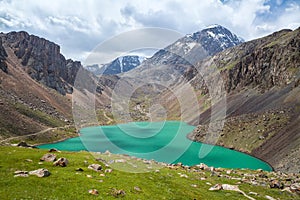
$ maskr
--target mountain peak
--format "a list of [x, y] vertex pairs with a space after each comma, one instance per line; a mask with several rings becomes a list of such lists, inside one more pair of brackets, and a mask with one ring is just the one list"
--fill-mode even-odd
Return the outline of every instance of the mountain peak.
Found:
[[224, 27], [218, 24], [213, 24], [211, 25], [210, 25], [203, 29], [203, 30], [207, 29], [220, 28], [224, 28]]
[[240, 37], [239, 37], [226, 28], [220, 25], [214, 24], [215, 25], [211, 25], [200, 31], [193, 33], [190, 37], [197, 42], [203, 45], [204, 49], [211, 55], [244, 42], [244, 40]]

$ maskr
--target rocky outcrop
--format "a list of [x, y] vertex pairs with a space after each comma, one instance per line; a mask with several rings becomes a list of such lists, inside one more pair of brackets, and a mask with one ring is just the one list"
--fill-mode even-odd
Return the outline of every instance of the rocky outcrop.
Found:
[[34, 170], [29, 172], [29, 175], [36, 175], [38, 177], [46, 177], [50, 176], [51, 172], [50, 174], [49, 170], [41, 168], [41, 169]]
[[44, 155], [40, 158], [40, 161], [50, 162], [54, 162], [56, 159], [56, 155], [54, 154], [48, 153]]
[[22, 64], [29, 75], [34, 79], [42, 83], [47, 86], [56, 90], [63, 95], [67, 93], [72, 93], [72, 86], [74, 82], [77, 72], [81, 66], [80, 62], [77, 61], [67, 60], [65, 58], [60, 52], [60, 47], [56, 44], [47, 40], [33, 35], [30, 35], [26, 32], [23, 31], [19, 32], [12, 32], [2, 35], [1, 37], [4, 43], [11, 48], [16, 56], [20, 59]]
[[96, 171], [97, 171], [97, 172], [102, 170], [102, 166], [98, 164], [92, 164], [88, 166], [88, 170], [89, 169]]
[[2, 45], [2, 41], [0, 37], [0, 68], [3, 72], [7, 73], [8, 72], [6, 62], [5, 64], [5, 60], [7, 56], [7, 54], [3, 46]]
[[227, 93], [246, 88], [252, 88], [259, 87], [260, 91], [264, 92], [275, 86], [283, 87], [293, 82], [297, 85], [300, 77], [299, 71], [300, 65], [300, 29], [299, 27], [296, 31], [288, 30], [284, 30], [276, 32], [266, 37], [247, 42], [225, 50], [215, 55], [211, 58], [202, 61], [197, 64], [194, 69], [190, 67], [184, 74], [187, 80], [191, 80], [194, 77], [198, 77], [192, 83], [195, 87], [200, 88], [199, 83], [201, 83], [200, 75], [197, 72], [196, 68], [199, 68], [207, 62], [211, 62], [211, 67], [215, 67], [219, 71], [224, 82]]
[[60, 158], [52, 164], [55, 166], [67, 167], [65, 166], [67, 166], [69, 162], [66, 158], [62, 157], [63, 158]]

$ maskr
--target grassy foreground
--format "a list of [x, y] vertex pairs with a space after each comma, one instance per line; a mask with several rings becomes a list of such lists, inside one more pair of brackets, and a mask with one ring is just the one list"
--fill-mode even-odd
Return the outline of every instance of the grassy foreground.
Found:
[[[49, 162], [40, 162], [39, 159], [48, 151], [39, 149], [33, 149], [5, 146], [0, 146], [0, 199], [95, 199], [113, 199], [117, 198], [130, 199], [223, 199], [247, 199], [240, 193], [233, 191], [208, 191], [210, 187], [217, 183], [238, 184], [239, 180], [232, 180], [212, 175], [212, 172], [208, 171], [191, 172], [186, 169], [180, 167], [173, 169], [165, 167], [145, 173], [130, 173], [113, 169], [111, 173], [103, 171], [107, 168], [103, 163], [95, 160], [95, 156], [88, 152], [54, 152], [58, 157], [66, 157], [69, 161], [68, 167], [62, 167], [54, 166]], [[258, 199], [266, 199], [266, 195], [270, 196], [276, 199], [296, 199], [300, 197], [284, 191], [276, 189], [271, 189], [267, 186], [254, 186], [247, 183], [240, 183], [238, 187], [251, 197]], [[30, 171], [41, 168], [46, 168], [52, 174], [48, 177], [39, 178], [31, 175], [28, 177], [14, 177], [15, 170], [23, 170]], [[94, 162], [103, 165], [103, 170], [99, 172], [92, 171], [86, 167]], [[91, 189], [97, 189], [100, 195], [93, 195], [88, 192]], [[258, 173], [255, 171], [243, 170], [243, 173]], [[113, 155], [113, 159], [122, 158], [122, 155]], [[147, 165], [145, 162], [133, 159], [137, 163]], [[122, 190], [126, 193], [118, 195], [117, 190]], [[82, 172], [76, 171], [77, 168], [83, 168]], [[249, 192], [254, 192], [258, 194], [251, 196]], [[101, 157], [104, 154], [97, 154]]]

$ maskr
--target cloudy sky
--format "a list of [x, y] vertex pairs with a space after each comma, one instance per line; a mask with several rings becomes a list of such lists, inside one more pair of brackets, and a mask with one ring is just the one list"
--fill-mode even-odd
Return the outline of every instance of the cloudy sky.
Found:
[[48, 39], [60, 45], [62, 53], [68, 58], [84, 61], [90, 51], [94, 49], [96, 45], [110, 38], [123, 32], [145, 27], [158, 27], [171, 29], [184, 34], [192, 33], [200, 30], [211, 24], [221, 24], [246, 40], [254, 39], [284, 28], [294, 29], [300, 26], [300, 0], [189, 0], [145, 0], [141, 1], [119, 0], [45, 0], [41, 1], [33, 0], [0, 0], [0, 31], [4, 32], [24, 30], [28, 32]]

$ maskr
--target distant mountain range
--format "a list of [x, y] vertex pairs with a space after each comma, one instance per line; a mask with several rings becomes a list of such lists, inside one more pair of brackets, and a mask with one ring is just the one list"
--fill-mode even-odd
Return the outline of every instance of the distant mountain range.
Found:
[[90, 71], [96, 75], [107, 74], [105, 75], [114, 74], [118, 74], [126, 72], [131, 70], [139, 66], [145, 59], [145, 57], [143, 57], [135, 55], [129, 55], [125, 56], [119, 57], [107, 64], [103, 64], [100, 66], [97, 64], [86, 66], [85, 68]]
[[[186, 62], [193, 62], [193, 59], [199, 60], [208, 56], [214, 55], [216, 53], [244, 42], [244, 40], [240, 38], [230, 31], [224, 27], [219, 25], [212, 25], [198, 32], [192, 33], [194, 34], [189, 34], [182, 38], [178, 40], [164, 49], [160, 50], [156, 53], [151, 58], [147, 59], [147, 63], [153, 63], [157, 64], [159, 62], [164, 63], [168, 62], [172, 63], [177, 62], [176, 64], [186, 64]], [[144, 57], [134, 56], [128, 56], [120, 57], [107, 64], [103, 64], [100, 66], [97, 64], [86, 66], [86, 69], [92, 72], [97, 75], [104, 74], [118, 74], [122, 73], [127, 72], [139, 66], [142, 62], [146, 60]], [[188, 58], [185, 56], [190, 56]], [[190, 58], [192, 56], [195, 58]]]

